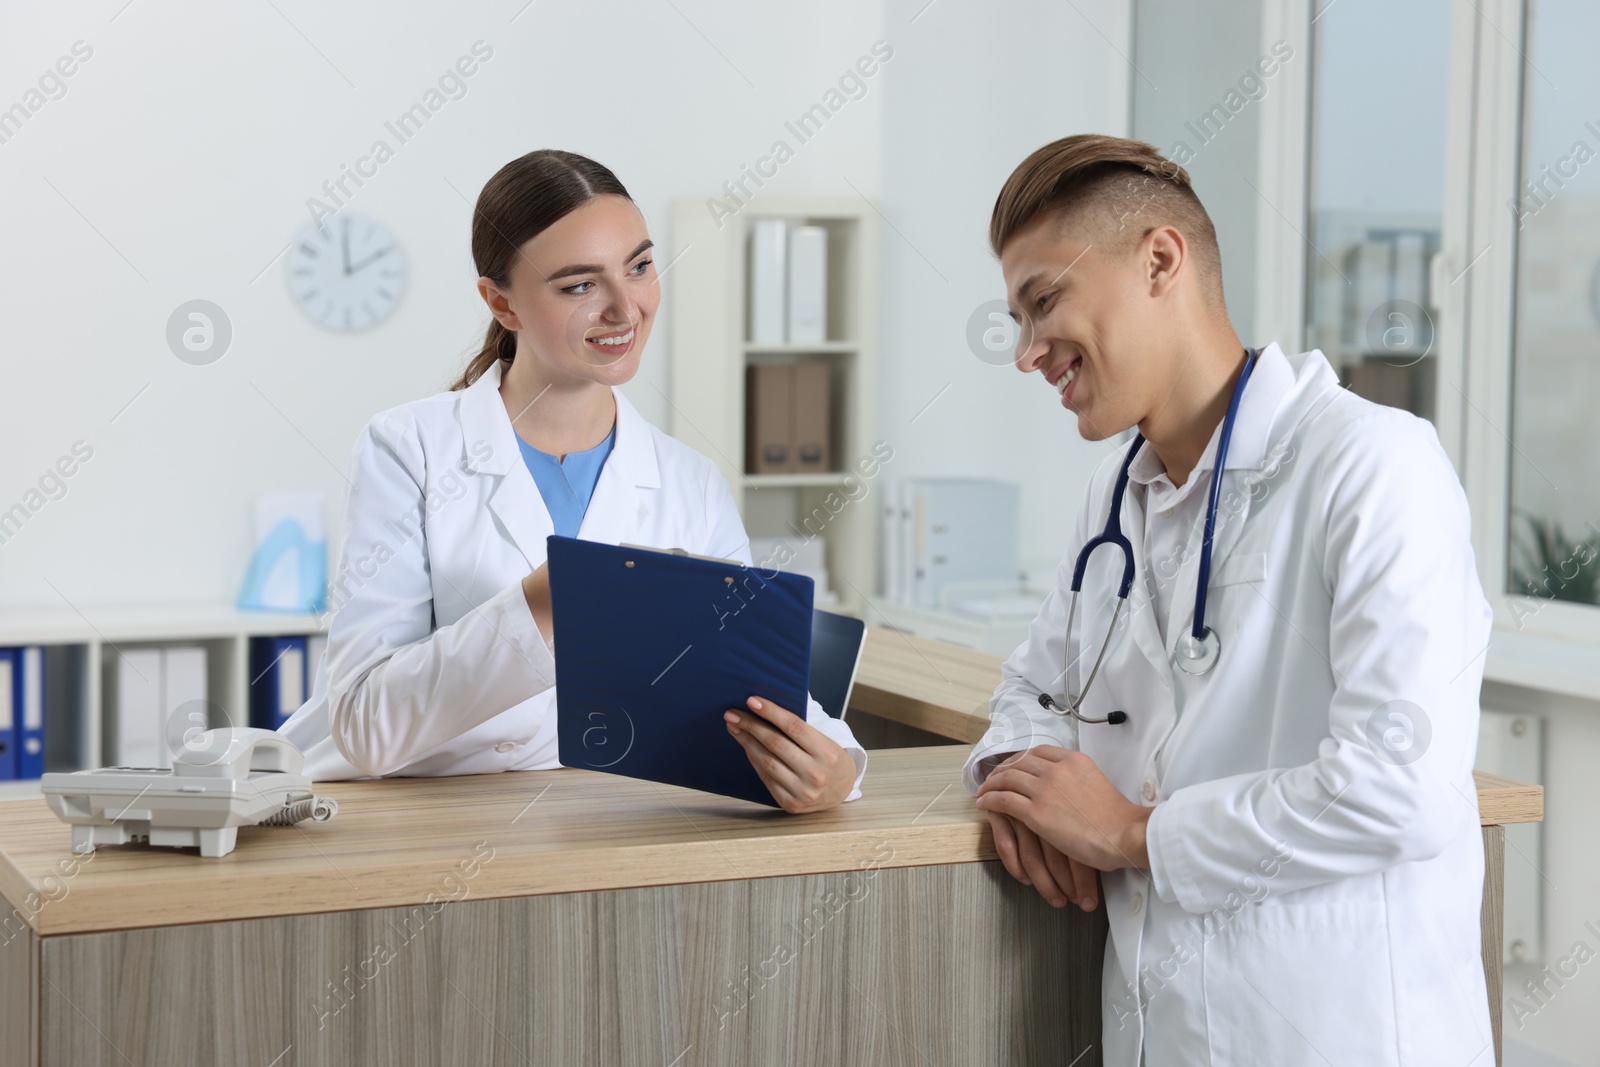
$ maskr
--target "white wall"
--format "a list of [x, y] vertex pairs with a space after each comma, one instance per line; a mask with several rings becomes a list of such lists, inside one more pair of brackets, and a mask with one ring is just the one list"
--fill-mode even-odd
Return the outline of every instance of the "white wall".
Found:
[[[1223, 270], [1224, 293], [1232, 324], [1246, 345], [1264, 345], [1275, 338], [1253, 336], [1256, 298], [1256, 259], [1259, 195], [1247, 182], [1256, 182], [1260, 145], [1260, 100], [1280, 90], [1286, 76], [1301, 76], [1309, 57], [1293, 54], [1287, 71], [1281, 69], [1247, 94], [1240, 91], [1240, 80], [1270, 51], [1261, 41], [1262, 5], [1260, 0], [1226, 0], [1196, 5], [1190, 0], [1139, 0], [1134, 6], [1134, 52], [1139, 69], [1132, 82], [1132, 136], [1151, 142], [1164, 153], [1183, 163], [1216, 229]], [[1215, 105], [1225, 107], [1231, 91], [1239, 108], [1220, 126], [1201, 127], [1201, 121]]]
[[[268, 491], [323, 491], [337, 540], [350, 444], [373, 412], [444, 388], [481, 336], [485, 321], [468, 249], [470, 202], [498, 166], [535, 146], [569, 147], [609, 164], [635, 194], [660, 241], [672, 197], [710, 194], [752, 162], [878, 38], [896, 49], [861, 99], [852, 101], [765, 186], [772, 195], [851, 192], [880, 198], [885, 213], [883, 431], [897, 448], [896, 474], [1007, 474], [1024, 483], [1024, 560], [1052, 568], [1099, 446], [1084, 445], [1045, 387], [973, 357], [964, 341], [968, 313], [1003, 290], [983, 235], [1003, 178], [1035, 146], [1075, 131], [1128, 132], [1128, 0], [1077, 4], [822, 3], [795, 10], [721, 0], [659, 4], [408, 6], [402, 19], [386, 6], [144, 4], [47, 7], [8, 2], [0, 45], [0, 108], [81, 39], [94, 53], [0, 150], [0, 193], [11, 206], [0, 265], [9, 308], [4, 360], [15, 397], [0, 425], [0, 509], [22, 500], [46, 470], [82, 440], [94, 454], [0, 551], [0, 604], [12, 609], [232, 601], [248, 555], [254, 497]], [[408, 291], [391, 319], [368, 333], [336, 336], [306, 321], [289, 301], [279, 252], [310, 216], [305, 202], [384, 136], [396, 152], [348, 203], [394, 230], [409, 260]], [[184, 365], [165, 346], [165, 321], [178, 304], [199, 297], [218, 303], [232, 320], [233, 344], [219, 363]], [[384, 129], [479, 39], [494, 53], [414, 139], [400, 146]], [[666, 300], [639, 375], [626, 391], [647, 417], [665, 425]], [[913, 425], [910, 421], [946, 384], [952, 387]]]
[[[81, 439], [94, 453], [0, 550], [0, 604], [6, 610], [152, 603], [233, 602], [248, 557], [254, 497], [265, 491], [314, 490], [328, 494], [330, 527], [340, 528], [346, 459], [359, 428], [378, 410], [446, 388], [487, 324], [469, 253], [471, 199], [500, 165], [538, 146], [574, 149], [608, 164], [635, 195], [662, 246], [671, 197], [711, 194], [781, 135], [783, 120], [808, 108], [884, 33], [882, 8], [836, 0], [791, 7], [714, 0], [638, 3], [443, 5], [151, 2], [39, 5], [7, 0], [0, 9], [0, 108], [9, 107], [79, 39], [93, 54], [0, 150], [0, 201], [7, 205], [0, 273], [5, 300], [5, 417], [0, 420], [0, 510], [17, 502]], [[395, 315], [372, 332], [340, 337], [309, 323], [289, 302], [279, 252], [310, 217], [305, 201], [385, 134], [384, 123], [412, 105], [479, 39], [494, 53], [427, 125], [357, 191], [349, 206], [389, 225], [409, 259], [409, 286]], [[766, 186], [777, 195], [842, 190], [841, 175], [871, 197], [880, 193], [881, 85], [870, 84]], [[198, 297], [218, 303], [231, 318], [235, 338], [221, 361], [202, 368], [181, 363], [165, 346], [165, 323], [176, 305]], [[667, 302], [628, 395], [648, 418], [665, 425]]]
[[1111, 443], [1085, 444], [1055, 394], [1039, 377], [980, 360], [967, 345], [967, 320], [981, 304], [1005, 297], [999, 265], [988, 249], [987, 224], [999, 190], [1010, 173], [1031, 151], [1052, 140], [1075, 133], [1128, 134], [1129, 16], [1128, 0], [1096, 0], [1074, 4], [987, 4], [886, 0], [885, 34], [897, 47], [893, 69], [885, 71], [883, 151], [883, 309], [882, 436], [895, 446], [894, 476], [953, 475], [1004, 477], [1022, 484], [1022, 560], [1047, 584], [1060, 560], [1092, 467]]

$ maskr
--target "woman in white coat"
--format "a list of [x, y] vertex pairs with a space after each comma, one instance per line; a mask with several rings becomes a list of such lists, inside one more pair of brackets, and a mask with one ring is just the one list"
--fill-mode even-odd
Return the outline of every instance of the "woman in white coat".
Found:
[[[999, 195], [990, 230], [1013, 310], [1023, 324], [1016, 365], [1043, 377], [1091, 441], [1137, 426], [1143, 438], [1117, 512], [1137, 565], [1127, 604], [1111, 625], [1125, 558], [1114, 546], [1091, 553], [1069, 631], [1070, 586], [1080, 550], [1105, 527], [1131, 442], [1106, 455], [1090, 481], [1053, 591], [1005, 668], [991, 703], [991, 729], [970, 754], [965, 783], [988, 815], [1005, 868], [1057, 906], [1097, 907], [1102, 889], [1111, 931], [1103, 969], [1103, 1061], [1109, 1065], [1484, 1065], [1495, 1062], [1479, 930], [1483, 856], [1473, 775], [1481, 670], [1492, 617], [1475, 568], [1465, 495], [1430, 423], [1347, 392], [1320, 351], [1288, 355], [1271, 343], [1253, 363], [1226, 319], [1215, 235], [1185, 173], [1142, 142], [1084, 135], [1042, 147], [1018, 168]], [[1221, 478], [1204, 621], [1221, 643], [1208, 674], [1180, 670], [1195, 611], [1207, 491]], [[1222, 471], [1215, 470], [1224, 414], [1249, 364]], [[1063, 708], [1080, 696], [1082, 720], [1041, 706], [1042, 693]], [[1108, 631], [1109, 645], [1091, 684], [1088, 677]]]
[[[280, 729], [307, 755], [307, 772], [317, 781], [362, 776], [471, 774], [557, 767], [552, 619], [544, 549], [551, 532], [602, 542], [674, 547], [751, 564], [749, 542], [725, 479], [708, 459], [646, 422], [618, 389], [637, 369], [661, 297], [650, 238], [638, 208], [608, 168], [574, 153], [540, 149], [505, 165], [484, 187], [473, 214], [472, 247], [480, 292], [492, 316], [484, 345], [452, 390], [383, 412], [368, 423], [353, 451], [342, 564], [335, 582], [327, 652], [310, 698]], [[728, 729], [782, 807], [791, 812], [822, 810], [857, 796], [867, 758], [847, 727], [810, 699], [803, 718], [756, 695], [724, 715]]]

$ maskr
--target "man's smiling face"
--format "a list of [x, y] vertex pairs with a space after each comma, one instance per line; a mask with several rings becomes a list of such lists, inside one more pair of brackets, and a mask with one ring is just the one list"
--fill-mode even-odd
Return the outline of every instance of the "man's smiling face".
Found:
[[1150, 371], [1142, 354], [1154, 340], [1151, 317], [1155, 310], [1148, 285], [1139, 281], [1150, 243], [1144, 239], [1125, 250], [1087, 240], [1080, 227], [1064, 223], [1059, 213], [1046, 211], [1016, 233], [1006, 244], [1000, 256], [1010, 313], [1020, 328], [1015, 363], [1023, 373], [1037, 372], [1060, 394], [1062, 405], [1077, 414], [1080, 435], [1087, 440], [1102, 440], [1135, 425], [1149, 409]]

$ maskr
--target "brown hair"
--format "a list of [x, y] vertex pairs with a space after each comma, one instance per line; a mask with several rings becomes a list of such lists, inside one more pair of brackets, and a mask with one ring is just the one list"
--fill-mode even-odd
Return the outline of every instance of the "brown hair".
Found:
[[[1034, 151], [1014, 170], [1001, 189], [993, 209], [989, 231], [990, 246], [997, 258], [1010, 238], [1042, 214], [1054, 214], [1063, 222], [1082, 223], [1095, 242], [1119, 250], [1129, 248], [1160, 226], [1171, 225], [1184, 235], [1195, 255], [1207, 301], [1215, 310], [1223, 310], [1220, 254], [1213, 223], [1193, 189], [1189, 174], [1147, 142], [1098, 134], [1063, 137]], [[1130, 218], [1143, 218], [1144, 226], [1128, 226]]]
[[[601, 195], [616, 195], [632, 200], [623, 185], [607, 167], [579, 154], [559, 150], [540, 148], [504, 165], [483, 187], [474, 209], [470, 250], [479, 274], [506, 289], [522, 245], [571, 211]], [[491, 316], [482, 348], [470, 361], [451, 391], [467, 388], [498, 360], [510, 362], [516, 354], [516, 335]]]

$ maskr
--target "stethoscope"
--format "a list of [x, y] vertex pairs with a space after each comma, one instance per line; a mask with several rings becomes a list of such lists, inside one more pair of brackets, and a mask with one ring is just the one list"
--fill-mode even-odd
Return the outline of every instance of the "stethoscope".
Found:
[[[1117, 599], [1105, 636], [1082, 691], [1075, 698], [1068, 692], [1068, 704], [1064, 707], [1045, 692], [1038, 697], [1040, 705], [1062, 716], [1070, 714], [1085, 724], [1120, 724], [1128, 721], [1125, 711], [1113, 711], [1103, 718], [1088, 718], [1079, 711], [1099, 668], [1136, 573], [1132, 545], [1122, 531], [1120, 517], [1130, 466], [1145, 439], [1137, 433], [1117, 477], [1105, 530], [1085, 544], [1076, 559], [1071, 586], [1071, 597], [1066, 628], [1070, 638], [1078, 598], [1086, 567], [1093, 550], [1105, 544], [1114, 544], [1123, 552], [1124, 566]], [[1176, 644], [1176, 664], [1189, 675], [1201, 676], [1211, 670], [1220, 655], [1220, 639], [1204, 622], [1214, 531], [1225, 459], [1240, 400], [1260, 351], [1246, 348], [1246, 363], [1233, 390], [1223, 423], [1210, 484], [1199, 565], [1192, 628]]]

